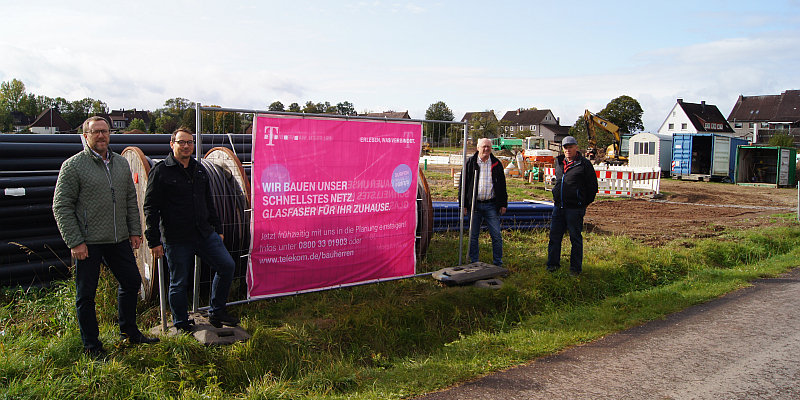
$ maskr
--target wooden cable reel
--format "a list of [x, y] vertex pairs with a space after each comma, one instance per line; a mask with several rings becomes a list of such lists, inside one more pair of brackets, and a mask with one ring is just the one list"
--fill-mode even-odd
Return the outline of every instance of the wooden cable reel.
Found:
[[146, 239], [144, 235], [144, 231], [146, 227], [143, 209], [144, 197], [147, 185], [149, 172], [151, 168], [150, 161], [139, 148], [131, 146], [124, 149], [121, 155], [128, 161], [137, 195], [137, 203], [139, 211], [142, 233], [142, 243], [138, 250], [134, 250], [137, 266], [141, 276], [142, 281], [140, 295], [142, 300], [149, 302], [155, 299], [157, 295], [158, 281], [157, 266], [153, 259]]
[[433, 234], [433, 211], [432, 200], [429, 187], [423, 172], [422, 168], [419, 168], [417, 191], [417, 208], [416, 249], [417, 261], [425, 257]]
[[239, 184], [247, 201], [248, 209], [250, 205], [250, 196], [251, 192], [250, 181], [246, 174], [242, 164], [238, 158], [232, 150], [224, 147], [215, 147], [208, 151], [203, 158], [227, 170]]

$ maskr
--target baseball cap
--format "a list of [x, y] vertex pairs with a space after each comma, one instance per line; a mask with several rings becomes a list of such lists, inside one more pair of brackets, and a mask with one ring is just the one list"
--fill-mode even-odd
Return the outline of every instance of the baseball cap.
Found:
[[566, 136], [562, 141], [562, 146], [572, 145], [576, 145], [578, 144], [576, 139], [572, 136]]

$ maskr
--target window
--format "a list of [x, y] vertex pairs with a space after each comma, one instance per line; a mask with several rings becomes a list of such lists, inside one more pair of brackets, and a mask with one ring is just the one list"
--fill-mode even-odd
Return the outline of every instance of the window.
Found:
[[672, 114], [673, 117], [677, 116], [676, 115], [676, 111], [673, 111]]
[[769, 124], [767, 122], [763, 122], [760, 124], [760, 128], [764, 128], [765, 129], [769, 128]]
[[674, 125], [675, 124], [672, 123], [668, 124], [668, 130], [674, 130]]
[[736, 122], [735, 124], [734, 122], [734, 127], [738, 129], [742, 128], [743, 127], [741, 122]]
[[114, 128], [125, 128], [124, 121], [116, 120], [118, 121], [113, 121], [113, 124]]
[[511, 133], [512, 132], [514, 131], [514, 127], [512, 125], [510, 128]]
[[535, 131], [536, 130], [536, 126], [535, 125], [531, 125], [530, 128], [531, 131]]
[[636, 142], [633, 147], [634, 155], [640, 155], [638, 154], [647, 155], [655, 155], [655, 142]]
[[682, 123], [681, 125], [681, 129], [684, 130], [688, 129], [687, 128], [687, 123]]

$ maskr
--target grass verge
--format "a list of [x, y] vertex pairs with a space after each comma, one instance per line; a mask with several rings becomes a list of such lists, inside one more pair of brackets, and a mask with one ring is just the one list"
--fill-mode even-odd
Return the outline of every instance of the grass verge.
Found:
[[[797, 265], [800, 226], [795, 223], [782, 227], [731, 233], [726, 236], [652, 248], [621, 237], [586, 235], [585, 272], [576, 279], [563, 270], [550, 275], [543, 270], [548, 234], [544, 231], [509, 231], [506, 235], [506, 265], [511, 273], [500, 290], [442, 286], [430, 279], [419, 278], [259, 302], [233, 308], [253, 337], [249, 342], [222, 347], [205, 347], [186, 337], [164, 338], [160, 344], [145, 346], [119, 346], [115, 323], [116, 298], [113, 278], [104, 273], [98, 300], [101, 338], [109, 350], [108, 360], [100, 362], [84, 357], [74, 316], [74, 284], [68, 281], [48, 290], [4, 291], [0, 296], [0, 398], [15, 399], [53, 398], [58, 399], [161, 398], [278, 399], [387, 399], [413, 396], [531, 360], [695, 305], [747, 285], [751, 279], [779, 274]], [[156, 326], [157, 308], [140, 304], [140, 326]], [[437, 235], [438, 246], [452, 246], [453, 235]], [[420, 267], [434, 269], [443, 261], [429, 260]], [[488, 239], [480, 253], [490, 255]], [[566, 240], [564, 256], [570, 251]]]

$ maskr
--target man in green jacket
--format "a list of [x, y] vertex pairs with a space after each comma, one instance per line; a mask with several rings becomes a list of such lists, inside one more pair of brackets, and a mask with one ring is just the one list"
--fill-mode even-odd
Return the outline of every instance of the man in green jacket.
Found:
[[136, 194], [127, 160], [108, 148], [110, 138], [109, 125], [104, 118], [94, 116], [87, 119], [83, 124], [84, 150], [66, 160], [62, 165], [56, 185], [53, 204], [53, 212], [61, 235], [75, 260], [76, 298], [77, 317], [85, 352], [93, 357], [102, 356], [105, 352], [100, 338], [95, 309], [95, 298], [101, 262], [108, 267], [119, 283], [118, 294], [118, 314], [121, 339], [127, 339], [132, 343], [157, 343], [159, 338], [148, 338], [139, 331], [136, 322], [136, 303], [141, 280], [132, 249], [138, 249], [141, 243], [141, 225]]

